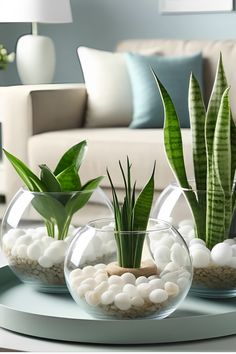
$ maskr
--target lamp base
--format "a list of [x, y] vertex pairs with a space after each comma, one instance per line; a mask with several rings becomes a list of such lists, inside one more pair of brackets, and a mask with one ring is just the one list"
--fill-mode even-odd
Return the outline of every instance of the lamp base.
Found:
[[26, 35], [21, 37], [18, 41], [16, 51], [16, 62], [19, 76], [23, 84], [42, 84], [51, 83], [53, 79], [55, 68], [56, 59], [55, 56], [55, 50], [53, 42], [50, 38], [44, 36], [32, 35]]

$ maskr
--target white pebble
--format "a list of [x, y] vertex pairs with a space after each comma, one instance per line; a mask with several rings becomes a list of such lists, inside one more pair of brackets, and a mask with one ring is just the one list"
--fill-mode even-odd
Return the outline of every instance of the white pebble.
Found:
[[158, 277], [157, 275], [152, 275], [148, 277], [148, 281], [155, 279], [159, 278]]
[[180, 288], [180, 289], [184, 290], [182, 289], [186, 289], [189, 284], [189, 280], [185, 277], [180, 277], [177, 281], [177, 283]]
[[173, 272], [179, 270], [180, 266], [179, 268], [179, 264], [176, 263], [172, 261], [173, 262], [169, 262], [165, 267], [164, 270], [166, 271]]
[[180, 244], [176, 243], [175, 242], [171, 248], [171, 258], [170, 256], [172, 262], [176, 263], [181, 266], [185, 264], [185, 259], [186, 253]]
[[211, 251], [211, 255], [213, 262], [217, 264], [217, 265], [224, 266], [229, 265], [232, 257], [232, 248], [226, 243], [218, 243], [213, 247]]
[[113, 284], [109, 286], [108, 290], [113, 292], [115, 295], [121, 292], [122, 290], [122, 286], [115, 284]]
[[150, 232], [149, 235], [150, 240], [153, 241], [158, 241], [162, 239], [163, 236], [164, 238], [165, 233], [159, 232], [153, 231], [155, 232]]
[[104, 281], [102, 282], [94, 288], [94, 291], [99, 293], [101, 294], [108, 289], [108, 285], [107, 281]]
[[168, 295], [166, 291], [162, 289], [156, 289], [152, 291], [149, 296], [150, 301], [154, 303], [161, 303], [167, 300], [168, 299]]
[[147, 298], [149, 296], [151, 289], [151, 287], [149, 283], [142, 283], [138, 285], [137, 288], [138, 291], [141, 297], [142, 296], [143, 298]]
[[156, 262], [158, 266], [162, 267], [162, 266], [167, 264], [170, 260], [170, 250], [167, 246], [161, 245], [155, 250], [154, 256], [155, 262]]
[[45, 256], [41, 256], [38, 260], [39, 265], [43, 267], [44, 268], [49, 268], [53, 266], [53, 261], [49, 258]]
[[96, 269], [92, 266], [87, 266], [83, 268], [82, 271], [85, 276], [92, 276], [96, 271]]
[[45, 237], [41, 237], [43, 238], [41, 239], [45, 246], [46, 249], [53, 241], [54, 243], [54, 239], [53, 238], [48, 236], [43, 236]]
[[23, 246], [23, 244], [28, 246], [29, 245], [32, 243], [32, 237], [28, 235], [22, 235], [24, 236], [20, 236], [15, 242], [15, 246], [18, 246], [22, 244]]
[[115, 284], [120, 285], [124, 285], [124, 281], [123, 280], [120, 276], [116, 275], [112, 275], [108, 278], [108, 282], [110, 285]]
[[121, 310], [126, 311], [124, 310], [128, 310], [131, 306], [131, 303], [128, 295], [124, 293], [120, 293], [115, 296], [114, 302], [115, 306]]
[[172, 282], [166, 282], [164, 288], [169, 296], [174, 296], [178, 295], [179, 291], [179, 289], [178, 285]]
[[44, 253], [44, 256], [48, 256], [46, 257], [51, 258], [54, 263], [59, 263], [63, 261], [64, 259], [65, 254], [66, 250], [64, 244], [63, 246], [59, 245], [55, 245], [53, 246], [52, 247], [53, 243], [51, 243], [48, 248], [47, 247]]
[[178, 232], [179, 232], [181, 236], [188, 236], [188, 235], [192, 230], [192, 226], [190, 225], [184, 225], [178, 228]]
[[168, 235], [166, 235], [159, 241], [161, 245], [167, 246], [168, 248], [172, 248], [170, 247], [174, 244], [174, 240], [172, 236], [167, 234]]
[[83, 284], [83, 285], [81, 284], [77, 289], [77, 294], [79, 297], [83, 297], [87, 292], [91, 290], [88, 284]]
[[231, 246], [233, 258], [234, 257], [236, 256], [236, 245], [232, 245], [234, 246]]
[[104, 281], [107, 281], [108, 280], [108, 276], [107, 273], [100, 273], [97, 275], [95, 275], [95, 281], [98, 285], [99, 284]]
[[222, 242], [225, 243], [231, 246], [235, 245], [235, 243], [234, 239], [227, 239]]
[[164, 287], [164, 283], [162, 279], [151, 279], [153, 280], [149, 281], [150, 287], [151, 285], [151, 290], [162, 288]]
[[144, 301], [142, 297], [138, 296], [133, 296], [135, 297], [132, 297], [130, 301], [132, 306], [141, 307], [144, 305]]
[[15, 238], [15, 239], [23, 235], [25, 235], [25, 231], [21, 229], [15, 228], [16, 229], [12, 229], [7, 232], [7, 235]]
[[111, 304], [114, 300], [115, 294], [111, 291], [107, 290], [109, 291], [105, 291], [101, 296], [101, 302], [103, 305], [107, 305]]
[[41, 249], [39, 245], [33, 243], [33, 244], [27, 247], [27, 255], [29, 259], [34, 260], [38, 260], [42, 254]]
[[97, 306], [100, 302], [100, 294], [94, 291], [89, 291], [85, 293], [85, 299], [88, 304], [92, 306]]
[[201, 249], [206, 251], [210, 251], [208, 249], [204, 244], [200, 243], [195, 243], [189, 246], [189, 251], [191, 255], [191, 251], [192, 252], [197, 249]]
[[148, 278], [145, 277], [145, 276], [141, 276], [137, 278], [135, 284], [138, 285], [144, 283], [148, 283]]
[[127, 272], [123, 274], [122, 273], [121, 278], [124, 282], [125, 283], [135, 284], [136, 278], [137, 277], [133, 276], [135, 275], [129, 272]]
[[17, 255], [21, 258], [26, 258], [27, 256], [27, 245], [22, 244], [18, 246], [17, 249]]
[[102, 263], [98, 263], [100, 264], [97, 264], [93, 267], [97, 270], [101, 270], [106, 268], [106, 265]]
[[210, 261], [210, 255], [208, 251], [204, 249], [193, 249], [195, 250], [191, 251], [191, 255], [193, 267], [197, 268], [201, 268], [206, 267], [209, 265]]
[[190, 241], [190, 246], [194, 245], [195, 244], [201, 244], [205, 246], [205, 241], [199, 238], [195, 238]]
[[75, 269], [71, 271], [69, 276], [69, 280], [71, 280], [77, 277], [82, 275], [82, 270], [80, 268], [76, 268], [78, 269]]
[[123, 292], [127, 294], [129, 297], [133, 297], [138, 296], [138, 292], [137, 287], [132, 284], [125, 284], [123, 288]]
[[95, 280], [93, 279], [95, 278], [89, 277], [82, 281], [81, 285], [88, 285], [91, 290], [95, 288], [96, 284]]

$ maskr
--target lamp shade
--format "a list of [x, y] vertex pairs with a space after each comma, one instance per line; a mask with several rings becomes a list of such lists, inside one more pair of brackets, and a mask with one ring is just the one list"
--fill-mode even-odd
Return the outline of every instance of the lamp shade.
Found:
[[28, 22], [51, 23], [65, 23], [72, 22], [72, 17], [70, 4], [70, 0], [0, 0], [0, 22]]

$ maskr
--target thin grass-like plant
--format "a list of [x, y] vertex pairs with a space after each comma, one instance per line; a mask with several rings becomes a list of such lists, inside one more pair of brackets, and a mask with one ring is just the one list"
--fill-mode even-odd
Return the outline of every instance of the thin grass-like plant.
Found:
[[154, 182], [155, 164], [154, 166], [152, 174], [149, 180], [136, 199], [136, 181], [132, 185], [131, 176], [131, 165], [128, 157], [127, 156], [126, 170], [126, 174], [120, 160], [119, 165], [123, 179], [125, 191], [125, 195], [123, 203], [119, 204], [117, 193], [108, 170], [107, 168], [107, 173], [111, 186], [112, 191], [115, 225], [115, 237], [117, 246], [118, 260], [118, 266], [126, 268], [140, 268], [141, 264], [142, 254], [146, 231], [152, 205], [154, 192]]

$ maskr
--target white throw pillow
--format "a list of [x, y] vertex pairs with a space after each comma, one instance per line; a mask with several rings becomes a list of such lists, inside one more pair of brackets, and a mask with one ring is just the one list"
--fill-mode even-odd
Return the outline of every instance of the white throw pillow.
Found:
[[80, 61], [88, 94], [88, 101], [85, 124], [86, 127], [108, 127], [129, 126], [132, 118], [132, 94], [130, 81], [124, 57], [122, 53], [114, 53], [83, 47], [78, 47], [78, 54]]

